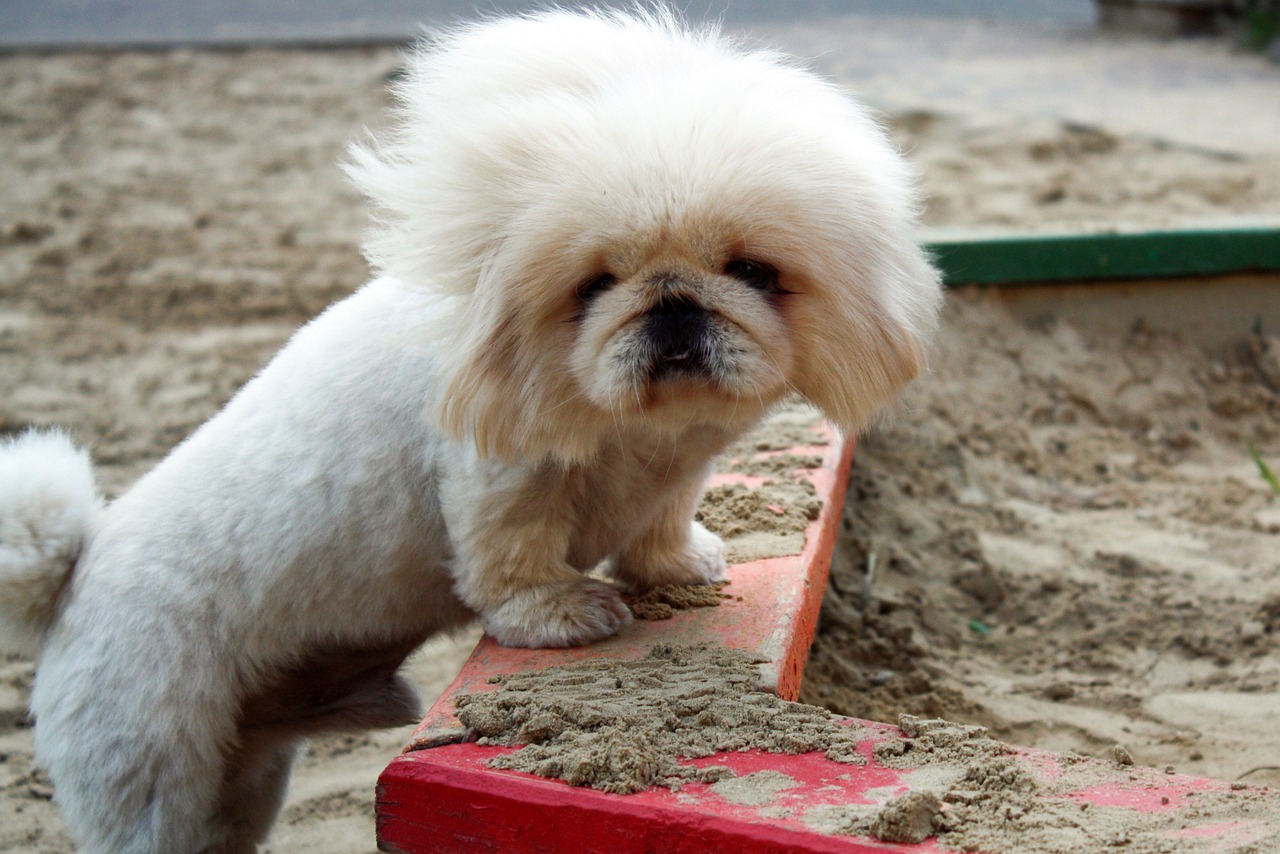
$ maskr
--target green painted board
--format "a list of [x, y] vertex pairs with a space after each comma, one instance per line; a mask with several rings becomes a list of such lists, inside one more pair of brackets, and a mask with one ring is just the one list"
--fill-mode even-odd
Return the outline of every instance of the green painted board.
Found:
[[1256, 272], [1280, 273], [1280, 226], [1259, 227], [1131, 233], [983, 237], [934, 235], [926, 244], [942, 271], [947, 286], [971, 284], [1005, 284], [1225, 275]]

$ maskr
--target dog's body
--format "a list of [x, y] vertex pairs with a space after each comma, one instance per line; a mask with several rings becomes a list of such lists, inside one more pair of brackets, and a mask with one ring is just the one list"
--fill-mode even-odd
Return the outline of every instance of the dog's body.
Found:
[[[110, 507], [99, 509], [86, 459], [58, 436], [31, 433], [0, 449], [0, 628], [41, 650], [33, 707], [39, 760], [49, 769], [68, 825], [92, 852], [252, 851], [277, 813], [298, 739], [316, 733], [413, 721], [418, 701], [395, 670], [419, 642], [476, 618], [503, 644], [566, 647], [612, 635], [631, 619], [617, 589], [718, 580], [725, 570], [720, 541], [691, 519], [712, 458], [789, 394], [803, 395], [845, 429], [858, 429], [916, 373], [938, 303], [937, 276], [911, 240], [912, 198], [901, 163], [863, 112], [829, 87], [768, 55], [739, 52], [664, 19], [554, 13], [473, 27], [420, 60], [401, 92], [406, 124], [381, 150], [356, 149], [352, 174], [382, 209], [371, 257], [383, 275], [306, 326], [223, 410]], [[617, 585], [584, 576], [601, 564]]]
[[[726, 439], [719, 431], [694, 430], [675, 461], [671, 442], [646, 442], [643, 435], [604, 451], [604, 465], [577, 466], [495, 463], [430, 428], [422, 410], [433, 391], [432, 347], [414, 336], [439, 302], [392, 279], [373, 282], [311, 323], [216, 416], [100, 516], [64, 595], [66, 605], [46, 640], [33, 699], [39, 755], [56, 781], [67, 821], [98, 851], [188, 851], [248, 844], [261, 835], [283, 790], [281, 773], [300, 734], [403, 724], [417, 719], [414, 694], [393, 675], [404, 656], [430, 635], [458, 627], [475, 616], [455, 595], [447, 507], [484, 508], [463, 525], [510, 531], [536, 525], [538, 539], [557, 536], [547, 516], [563, 519], [572, 574], [562, 592], [566, 631], [556, 621], [509, 628], [511, 642], [560, 646], [612, 633], [626, 618], [603, 585], [579, 576], [640, 529], [674, 491], [700, 489], [706, 463]], [[214, 825], [189, 826], [192, 814], [217, 815]]]

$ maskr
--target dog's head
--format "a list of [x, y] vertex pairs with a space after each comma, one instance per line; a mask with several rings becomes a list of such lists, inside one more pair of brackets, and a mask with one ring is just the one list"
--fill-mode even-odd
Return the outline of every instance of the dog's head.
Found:
[[786, 395], [800, 394], [846, 431], [863, 427], [921, 368], [924, 338], [934, 325], [939, 299], [938, 277], [913, 241], [914, 205], [908, 170], [863, 109], [827, 83], [770, 53], [739, 50], [711, 34], [683, 31], [670, 17], [553, 13], [477, 25], [422, 50], [399, 90], [401, 124], [376, 147], [355, 147], [350, 172], [378, 206], [381, 221], [368, 245], [374, 267], [454, 303], [440, 330], [443, 383], [436, 410], [446, 431], [472, 439], [482, 453], [585, 459], [619, 428], [676, 433], [697, 423], [738, 430]]

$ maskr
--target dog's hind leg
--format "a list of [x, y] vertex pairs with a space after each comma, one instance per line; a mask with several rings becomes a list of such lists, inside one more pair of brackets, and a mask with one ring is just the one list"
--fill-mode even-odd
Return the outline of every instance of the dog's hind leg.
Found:
[[219, 841], [204, 849], [200, 854], [252, 854], [266, 837], [284, 801], [292, 766], [299, 749], [297, 741], [268, 747], [241, 750], [233, 759], [227, 773], [218, 812], [212, 823], [211, 836], [220, 837]]
[[420, 701], [414, 688], [397, 672], [404, 660], [421, 642], [420, 636], [359, 646], [322, 646], [311, 650], [267, 676], [255, 692], [242, 701], [239, 728], [245, 741], [281, 743], [305, 736], [399, 726], [417, 722], [421, 716]]
[[334, 648], [313, 651], [290, 667], [277, 671], [254, 695], [243, 702], [240, 715], [240, 748], [232, 753], [228, 766], [218, 812], [212, 824], [210, 836], [219, 840], [200, 854], [251, 854], [266, 837], [283, 802], [293, 762], [302, 736], [396, 726], [417, 721], [421, 714], [416, 691], [396, 671], [406, 655], [418, 644], [414, 640], [381, 647], [356, 649]]
[[55, 798], [68, 825], [80, 843], [82, 854], [156, 854], [180, 851], [223, 851], [228, 843], [228, 828], [217, 819], [227, 766], [223, 740], [179, 724], [163, 731], [147, 726], [145, 720], [138, 726], [120, 726], [118, 721], [103, 727], [75, 716], [60, 722], [71, 726], [49, 726], [47, 715], [37, 748], [54, 783]]
[[[214, 850], [226, 842], [225, 828], [216, 820], [232, 761], [244, 743], [237, 735], [237, 678], [210, 646], [189, 640], [205, 636], [188, 630], [194, 620], [103, 619], [93, 612], [65, 618], [55, 629], [42, 659], [32, 697], [38, 762], [48, 770], [63, 817], [85, 854], [152, 854]], [[98, 619], [92, 632], [71, 621]]]

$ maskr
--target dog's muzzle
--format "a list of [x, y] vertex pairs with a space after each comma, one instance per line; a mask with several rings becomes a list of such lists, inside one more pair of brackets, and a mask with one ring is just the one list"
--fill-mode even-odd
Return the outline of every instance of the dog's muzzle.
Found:
[[643, 329], [648, 351], [648, 374], [651, 381], [677, 377], [707, 377], [712, 375], [716, 338], [712, 315], [697, 303], [682, 297], [666, 297], [648, 312]]

